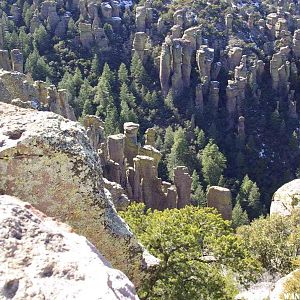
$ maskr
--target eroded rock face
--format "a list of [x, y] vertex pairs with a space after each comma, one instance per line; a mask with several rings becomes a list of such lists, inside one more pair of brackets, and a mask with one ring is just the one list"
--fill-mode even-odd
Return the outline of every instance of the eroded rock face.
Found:
[[53, 113], [24, 109], [0, 102], [0, 193], [16, 196], [29, 202], [37, 208], [48, 215], [71, 225], [77, 233], [86, 236], [111, 263], [115, 267], [120, 269], [133, 280], [137, 287], [140, 283], [143, 276], [141, 269], [156, 265], [157, 261], [150, 256], [136, 240], [124, 222], [117, 214], [113, 204], [104, 196], [104, 187], [99, 157], [91, 146], [84, 129], [79, 123], [73, 122]]
[[0, 195], [0, 241], [1, 245], [0, 258], [0, 284], [2, 288], [0, 294], [0, 299], [112, 299], [138, 299], [133, 285], [125, 275], [118, 270], [112, 268], [110, 264], [85, 237], [72, 233], [70, 228], [64, 224], [58, 223], [47, 217], [29, 204], [10, 196]]
[[42, 105], [44, 109], [54, 112], [74, 121], [76, 118], [73, 109], [69, 104], [69, 93], [65, 90], [59, 90], [53, 85], [48, 86], [45, 82], [39, 81], [34, 82], [28, 78], [25, 74], [18, 72], [13, 72], [2, 70], [0, 70], [0, 102], [12, 103], [21, 107], [38, 108]]
[[274, 193], [272, 201], [270, 210], [270, 214], [290, 215], [291, 214], [293, 209], [296, 208], [300, 208], [300, 179], [296, 179], [286, 184], [285, 184], [281, 187]]
[[232, 198], [231, 193], [229, 189], [218, 186], [211, 186], [208, 191], [207, 196], [207, 203], [208, 207], [213, 207], [217, 209], [224, 219], [230, 220], [232, 216]]

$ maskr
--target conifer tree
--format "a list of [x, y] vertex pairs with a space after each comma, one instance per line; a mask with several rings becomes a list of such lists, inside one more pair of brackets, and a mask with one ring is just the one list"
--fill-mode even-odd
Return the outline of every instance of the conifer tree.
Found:
[[240, 227], [240, 226], [249, 224], [249, 219], [246, 211], [242, 209], [239, 200], [234, 207], [232, 213], [232, 227], [235, 228]]
[[260, 215], [261, 210], [260, 199], [260, 193], [258, 188], [255, 182], [251, 181], [248, 176], [249, 175], [245, 175], [238, 194], [236, 199], [240, 204], [242, 208], [242, 209], [246, 210], [250, 219], [251, 220], [256, 217]]
[[118, 71], [118, 80], [120, 85], [125, 84], [123, 83], [127, 84], [129, 83], [128, 72], [128, 71], [125, 64], [123, 63], [121, 63]]
[[219, 147], [211, 140], [210, 140], [203, 150], [201, 157], [202, 170], [204, 178], [207, 184], [211, 186], [213, 185], [217, 185], [223, 172], [226, 167], [226, 159], [224, 155], [219, 151]]
[[118, 114], [116, 108], [111, 104], [110, 103], [107, 107], [105, 122], [104, 124], [104, 128], [106, 135], [110, 135], [114, 134], [119, 133], [119, 129]]
[[33, 38], [33, 42], [34, 46], [38, 49], [41, 54], [43, 54], [48, 48], [49, 50], [49, 45], [51, 44], [51, 40], [50, 36], [43, 25], [41, 25], [34, 31]]
[[192, 174], [192, 191], [191, 198], [194, 203], [200, 206], [205, 207], [207, 204], [206, 196], [203, 190], [203, 188], [200, 181], [199, 175], [198, 175], [196, 170], [194, 170]]
[[114, 107], [115, 106], [113, 96], [112, 89], [112, 85], [114, 78], [114, 77], [107, 63], [106, 65], [105, 63], [102, 74], [99, 80], [98, 84], [96, 88], [95, 103], [97, 106], [97, 110], [96, 114], [99, 116], [104, 116], [106, 115], [107, 107], [110, 105]]
[[120, 89], [120, 101], [121, 103], [125, 101], [131, 108], [135, 108], [136, 106], [136, 100], [134, 95], [130, 92], [128, 87], [126, 83], [123, 83]]
[[186, 138], [186, 134], [185, 130], [181, 127], [179, 127], [176, 131], [174, 135], [174, 143], [171, 149], [171, 151], [167, 159], [167, 165], [170, 178], [172, 178], [173, 174], [173, 168], [180, 165], [188, 166], [190, 158], [189, 149], [188, 143]]
[[94, 93], [93, 89], [89, 83], [87, 79], [85, 79], [81, 87], [78, 98], [78, 104], [79, 110], [82, 110], [82, 115], [94, 114], [94, 109], [92, 103], [94, 95]]
[[170, 153], [172, 145], [173, 145], [174, 141], [174, 134], [173, 130], [171, 126], [168, 126], [166, 129], [164, 139], [163, 151], [166, 153]]

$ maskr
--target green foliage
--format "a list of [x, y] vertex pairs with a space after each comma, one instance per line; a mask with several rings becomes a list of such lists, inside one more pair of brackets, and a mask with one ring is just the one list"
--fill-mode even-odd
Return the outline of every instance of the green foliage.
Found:
[[87, 79], [86, 78], [81, 86], [78, 98], [78, 101], [79, 109], [82, 109], [82, 115], [94, 114], [95, 113], [94, 108], [92, 102], [93, 102], [94, 94], [94, 90], [89, 83]]
[[110, 103], [107, 107], [105, 122], [104, 126], [105, 132], [107, 136], [110, 135], [114, 134], [119, 133], [119, 120], [117, 111], [115, 107], [111, 104]]
[[210, 140], [203, 150], [203, 151], [201, 155], [201, 160], [203, 176], [207, 184], [211, 186], [213, 185], [217, 185], [223, 172], [226, 167], [226, 161], [227, 161], [224, 155], [219, 151], [219, 147], [211, 140]]
[[122, 63], [119, 68], [118, 73], [118, 78], [119, 84], [127, 84], [129, 83], [128, 72], [128, 71], [125, 64], [123, 63]]
[[172, 145], [173, 145], [174, 141], [174, 134], [173, 130], [171, 126], [168, 126], [165, 131], [164, 142], [163, 148], [164, 152], [169, 153], [170, 153]]
[[114, 102], [112, 90], [112, 86], [114, 78], [113, 74], [110, 69], [107, 63], [106, 65], [105, 63], [102, 74], [99, 80], [98, 84], [96, 88], [95, 103], [98, 107], [97, 108], [97, 115], [101, 116], [105, 116], [106, 115], [106, 111], [108, 106], [114, 106]]
[[28, 57], [28, 58], [25, 65], [25, 71], [31, 73], [33, 79], [35, 80], [39, 80], [46, 81], [47, 77], [51, 76], [52, 72], [50, 67], [49, 66], [46, 62], [44, 58], [40, 56], [36, 48]]
[[300, 292], [300, 269], [294, 271], [288, 279], [284, 282], [283, 286], [284, 288], [282, 293], [280, 296], [280, 300], [291, 299], [295, 299], [299, 298]]
[[43, 25], [40, 25], [35, 31], [33, 35], [33, 43], [35, 47], [39, 50], [39, 52], [43, 54], [49, 48], [51, 41], [50, 37], [45, 28]]
[[176, 131], [174, 135], [174, 143], [172, 146], [170, 154], [169, 154], [167, 159], [168, 163], [168, 170], [170, 178], [172, 178], [173, 174], [173, 168], [176, 166], [180, 166], [184, 165], [185, 166], [189, 165], [190, 156], [188, 143], [186, 138], [186, 134], [185, 130], [181, 127], [179, 127]]
[[[233, 299], [236, 292], [234, 277], [240, 282], [245, 284], [252, 280], [259, 270], [259, 266], [254, 259], [250, 256], [242, 242], [232, 231], [228, 222], [224, 220], [211, 209], [206, 209], [189, 206], [179, 210], [177, 209], [151, 212], [149, 209], [146, 213], [144, 204], [132, 204], [127, 211], [121, 213], [133, 231], [150, 252], [161, 260], [159, 268], [150, 281], [145, 281], [140, 293], [141, 299], [164, 299], [168, 300], [181, 299], [197, 300], [202, 299]], [[221, 271], [225, 266], [226, 272]], [[237, 278], [232, 274], [238, 274]]]
[[236, 199], [240, 204], [243, 209], [246, 210], [251, 220], [252, 219], [256, 217], [260, 214], [261, 207], [260, 206], [260, 193], [256, 183], [255, 183], [249, 179], [248, 175], [245, 175], [238, 194]]
[[194, 204], [204, 207], [207, 206], [207, 201], [206, 196], [200, 181], [199, 175], [198, 175], [196, 170], [194, 170], [192, 174], [192, 191], [191, 198]]
[[249, 219], [246, 211], [242, 209], [239, 200], [234, 207], [232, 211], [232, 227], [236, 229], [237, 228], [243, 225], [245, 225], [249, 224]]
[[284, 275], [290, 272], [293, 268], [293, 261], [299, 253], [300, 245], [300, 211], [295, 210], [291, 216], [286, 216], [274, 215], [266, 217], [261, 217], [253, 221], [250, 225], [239, 227], [237, 230], [238, 235], [244, 240], [249, 250], [254, 255], [255, 255], [265, 269], [272, 273], [277, 273], [281, 275]]

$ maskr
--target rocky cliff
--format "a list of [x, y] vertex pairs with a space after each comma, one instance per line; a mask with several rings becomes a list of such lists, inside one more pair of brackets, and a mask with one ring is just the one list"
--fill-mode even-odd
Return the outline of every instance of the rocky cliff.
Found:
[[125, 223], [117, 214], [113, 204], [105, 197], [102, 173], [99, 157], [91, 146], [85, 130], [79, 123], [73, 122], [51, 112], [39, 112], [35, 110], [21, 108], [0, 102], [0, 194], [7, 194], [15, 196], [34, 205], [38, 209], [49, 216], [67, 223], [73, 227], [76, 232], [85, 236], [89, 239], [113, 266], [123, 271], [138, 287], [143, 277], [142, 271], [156, 265], [157, 261], [150, 256], [136, 240]]
[[272, 202], [271, 205], [270, 212], [271, 216], [273, 214], [290, 215], [293, 209], [298, 208], [300, 208], [300, 179], [296, 179], [292, 181], [287, 183], [278, 189], [273, 196]]
[[133, 285], [123, 273], [111, 267], [109, 263], [86, 238], [73, 233], [69, 227], [64, 224], [56, 222], [31, 206], [29, 203], [25, 203], [13, 197], [1, 195], [0, 200], [0, 242], [1, 246], [0, 257], [0, 282], [1, 288], [0, 299], [104, 299], [125, 299], [138, 300], [137, 296]]

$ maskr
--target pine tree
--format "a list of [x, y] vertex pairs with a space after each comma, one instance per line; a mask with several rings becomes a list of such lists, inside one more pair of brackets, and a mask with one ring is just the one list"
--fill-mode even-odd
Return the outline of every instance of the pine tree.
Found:
[[19, 36], [20, 46], [21, 49], [25, 59], [28, 57], [31, 52], [33, 47], [32, 42], [31, 36], [26, 33], [24, 27], [21, 27], [19, 32]]
[[120, 85], [125, 84], [123, 83], [128, 84], [129, 82], [128, 75], [128, 71], [125, 64], [123, 63], [121, 63], [118, 71], [118, 80]]
[[100, 74], [100, 62], [98, 54], [95, 54], [93, 59], [91, 63], [91, 72], [93, 76], [98, 77]]
[[75, 37], [76, 33], [76, 26], [74, 21], [73, 18], [70, 18], [69, 22], [68, 23], [67, 33], [67, 37], [70, 39], [74, 37]]
[[163, 151], [166, 153], [170, 153], [172, 145], [174, 144], [174, 134], [173, 130], [171, 126], [168, 126], [166, 129], [164, 139]]
[[218, 146], [214, 144], [212, 140], [210, 140], [203, 150], [201, 157], [202, 170], [204, 178], [207, 184], [211, 186], [213, 185], [217, 185], [223, 172], [226, 167], [226, 159], [224, 155], [220, 152]]
[[142, 62], [136, 52], [133, 56], [132, 59], [130, 69], [131, 75], [133, 79], [136, 86], [137, 87], [139, 87], [143, 85], [147, 82], [147, 76], [146, 71], [142, 63]]
[[107, 136], [110, 135], [114, 134], [119, 133], [119, 129], [118, 114], [116, 108], [111, 104], [110, 103], [107, 107], [106, 116], [104, 125], [104, 129]]
[[78, 106], [80, 111], [82, 111], [82, 115], [94, 114], [94, 110], [92, 105], [92, 101], [94, 96], [94, 92], [92, 87], [89, 83], [87, 79], [85, 79], [81, 87], [78, 98]]
[[134, 95], [130, 92], [128, 87], [126, 83], [123, 83], [120, 89], [120, 94], [119, 99], [120, 97], [120, 102], [125, 101], [131, 108], [135, 108], [136, 106], [136, 100]]
[[29, 55], [27, 61], [26, 59], [25, 70], [26, 72], [30, 72], [34, 80], [41, 80], [45, 81], [48, 76], [51, 76], [52, 71], [48, 64], [46, 63], [44, 58], [40, 56], [36, 48], [34, 51]]
[[239, 200], [234, 207], [232, 213], [232, 227], [236, 229], [238, 227], [249, 224], [249, 219], [246, 211], [242, 209]]
[[114, 107], [115, 106], [114, 101], [112, 89], [112, 85], [114, 78], [113, 74], [110, 70], [108, 64], [105, 64], [103, 70], [102, 74], [99, 80], [98, 84], [96, 88], [95, 103], [98, 106], [96, 114], [99, 116], [104, 116], [106, 115], [107, 107], [110, 105]]
[[258, 188], [255, 182], [251, 181], [248, 176], [249, 175], [245, 175], [238, 194], [236, 199], [240, 204], [243, 209], [246, 210], [250, 219], [251, 220], [256, 217], [260, 215], [261, 211], [260, 198], [260, 193]]
[[196, 171], [195, 169], [192, 174], [192, 191], [191, 198], [193, 202], [199, 206], [203, 207], [207, 206], [207, 201], [206, 196], [203, 190], [203, 188], [201, 184], [199, 176]]
[[126, 101], [122, 99], [121, 104], [120, 121], [121, 125], [120, 123], [121, 127], [125, 122], [137, 122], [138, 120], [137, 115], [132, 111], [134, 110], [130, 109]]
[[35, 47], [39, 50], [39, 52], [43, 54], [49, 47], [51, 43], [51, 39], [50, 36], [43, 25], [41, 25], [34, 31], [33, 38], [33, 43]]
[[206, 139], [204, 131], [198, 127], [197, 126], [194, 130], [195, 136], [196, 137], [195, 140], [195, 145], [196, 145], [198, 150], [200, 150], [204, 148], [206, 143]]
[[174, 167], [181, 165], [188, 166], [190, 158], [189, 149], [188, 143], [186, 138], [186, 134], [185, 130], [181, 127], [179, 127], [176, 131], [174, 135], [174, 143], [171, 149], [171, 151], [167, 159], [167, 165], [170, 178], [172, 178], [173, 175], [173, 171]]

